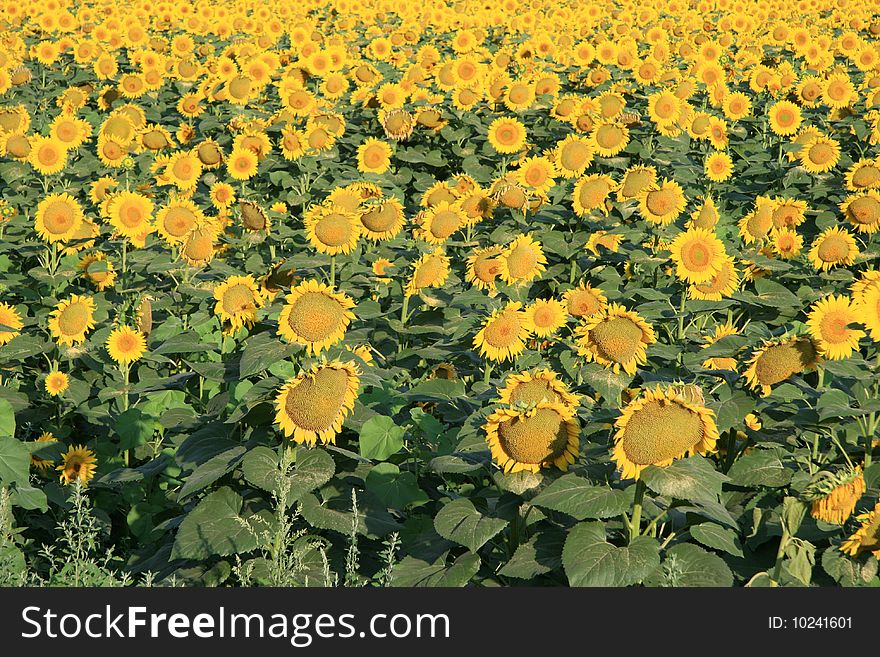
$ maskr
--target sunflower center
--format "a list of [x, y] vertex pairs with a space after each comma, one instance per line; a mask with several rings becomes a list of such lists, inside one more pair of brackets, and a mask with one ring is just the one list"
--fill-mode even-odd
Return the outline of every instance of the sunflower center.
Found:
[[443, 210], [436, 213], [431, 221], [430, 230], [431, 234], [436, 238], [443, 239], [447, 238], [460, 228], [460, 216], [455, 212], [448, 210]]
[[576, 317], [588, 317], [593, 315], [600, 309], [600, 305], [599, 301], [594, 294], [586, 290], [579, 290], [570, 296], [568, 304], [568, 310], [570, 314]]
[[622, 317], [613, 317], [603, 321], [589, 332], [590, 339], [595, 343], [601, 356], [616, 363], [628, 363], [638, 354], [643, 334], [642, 329], [628, 318]]
[[859, 224], [868, 225], [876, 223], [880, 217], [880, 202], [870, 196], [866, 196], [853, 200], [848, 207], [848, 212], [854, 221]]
[[648, 209], [653, 215], [662, 216], [668, 214], [673, 210], [675, 203], [675, 196], [671, 190], [667, 189], [659, 189], [648, 193], [646, 199], [646, 205]]
[[621, 190], [621, 195], [627, 198], [633, 198], [639, 194], [649, 185], [653, 182], [653, 177], [649, 170], [635, 170], [626, 174]]
[[417, 269], [414, 278], [414, 286], [419, 289], [430, 286], [440, 279], [443, 271], [443, 261], [438, 257], [430, 257], [423, 261]]
[[585, 208], [594, 208], [599, 206], [606, 199], [610, 189], [608, 183], [603, 180], [594, 180], [586, 183], [581, 187], [579, 195], [579, 202]]
[[823, 165], [833, 160], [834, 154], [834, 150], [829, 144], [821, 143], [817, 143], [812, 146], [809, 151], [808, 156], [811, 162], [817, 165]]
[[496, 133], [496, 138], [502, 145], [511, 145], [517, 142], [518, 132], [514, 126], [505, 125], [499, 128]]
[[485, 327], [484, 336], [485, 341], [490, 345], [497, 348], [501, 348], [506, 347], [512, 344], [518, 339], [521, 327], [521, 323], [518, 317], [511, 313], [499, 314], [495, 319], [494, 319]]
[[183, 237], [192, 228], [196, 221], [196, 218], [192, 211], [185, 207], [172, 207], [167, 211], [163, 224], [166, 231], [174, 237]]
[[397, 214], [393, 205], [389, 203], [385, 203], [377, 208], [368, 211], [361, 215], [361, 223], [369, 230], [376, 233], [380, 233], [388, 231], [392, 229], [397, 218]]
[[83, 303], [73, 303], [65, 308], [58, 316], [58, 324], [61, 331], [64, 335], [71, 336], [80, 334], [85, 330], [91, 318], [90, 310]]
[[349, 374], [344, 370], [331, 367], [325, 367], [308, 376], [288, 391], [285, 404], [285, 413], [296, 427], [309, 431], [321, 432], [331, 429], [344, 405], [345, 397], [348, 390]]
[[227, 288], [223, 294], [222, 307], [227, 314], [231, 315], [255, 309], [255, 301], [252, 289], [244, 284], [238, 283]]
[[549, 327], [554, 325], [556, 319], [556, 315], [550, 307], [538, 307], [533, 314], [533, 322], [539, 327], [544, 328]]
[[880, 169], [874, 166], [868, 165], [860, 168], [854, 172], [852, 179], [853, 185], [860, 188], [873, 186], [880, 182]]
[[529, 417], [515, 418], [501, 424], [498, 429], [499, 442], [505, 453], [517, 463], [539, 464], [558, 458], [564, 451], [568, 442], [567, 425], [558, 412], [552, 409], [542, 408]]
[[478, 279], [486, 283], [490, 283], [495, 280], [500, 272], [500, 264], [497, 259], [490, 257], [483, 257], [478, 259], [474, 264], [474, 273]]
[[293, 302], [287, 321], [290, 328], [297, 334], [309, 342], [316, 342], [327, 339], [340, 327], [344, 316], [344, 310], [338, 302], [325, 294], [318, 292], [308, 292]]
[[845, 260], [849, 252], [849, 248], [847, 242], [841, 237], [837, 235], [829, 235], [822, 241], [817, 250], [818, 256], [822, 261], [834, 263]]
[[623, 140], [623, 132], [618, 126], [612, 125], [603, 125], [598, 128], [595, 134], [596, 142], [604, 149], [612, 149], [618, 146]]
[[348, 218], [340, 214], [334, 213], [325, 216], [318, 221], [314, 228], [316, 236], [321, 243], [328, 246], [335, 247], [343, 246], [348, 243], [352, 235], [353, 228]]
[[779, 383], [809, 366], [815, 361], [815, 352], [809, 340], [800, 340], [787, 344], [775, 345], [768, 348], [762, 353], [756, 362], [755, 369], [757, 379], [762, 385], [769, 386]]
[[142, 223], [144, 216], [142, 209], [136, 205], [132, 204], [128, 204], [121, 208], [119, 215], [122, 222], [126, 227], [133, 228], [137, 227]]
[[506, 260], [508, 270], [512, 278], [518, 279], [523, 278], [530, 274], [534, 269], [538, 263], [538, 256], [534, 249], [526, 245], [519, 245], [508, 254]]
[[522, 403], [530, 405], [536, 404], [543, 401], [557, 402], [561, 400], [548, 382], [542, 379], [535, 378], [518, 384], [512, 390], [509, 398], [511, 404]]
[[515, 104], [521, 104], [526, 102], [529, 98], [529, 90], [527, 86], [520, 84], [516, 84], [511, 89], [508, 96], [511, 102]]
[[66, 203], [62, 201], [55, 201], [50, 204], [45, 213], [44, 218], [44, 225], [48, 231], [54, 234], [63, 234], [69, 231], [74, 224], [75, 220], [71, 207]]
[[623, 448], [630, 461], [638, 465], [646, 465], [664, 462], [678, 457], [699, 443], [704, 437], [704, 427], [700, 416], [676, 402], [652, 400], [631, 415], [624, 430], [623, 439]]
[[373, 168], [377, 167], [383, 163], [385, 158], [385, 151], [379, 147], [372, 147], [365, 150], [363, 156], [364, 161], [367, 166]]
[[59, 149], [53, 145], [47, 144], [39, 149], [37, 156], [39, 162], [43, 165], [50, 166], [56, 164], [59, 160], [61, 155]]
[[138, 342], [135, 335], [123, 334], [117, 337], [115, 346], [117, 351], [121, 352], [123, 354], [128, 354], [135, 350], [138, 345]]
[[536, 187], [544, 184], [544, 182], [549, 178], [547, 171], [542, 166], [536, 165], [538, 166], [531, 166], [525, 171], [524, 178], [527, 184], [533, 187]]
[[577, 170], [583, 167], [589, 159], [592, 151], [588, 145], [580, 141], [572, 141], [563, 146], [560, 156], [560, 160], [564, 168], [571, 170]]
[[820, 329], [823, 340], [828, 343], [837, 344], [847, 342], [850, 335], [850, 331], [847, 327], [853, 318], [848, 314], [837, 313], [832, 311], [825, 314], [820, 323]]

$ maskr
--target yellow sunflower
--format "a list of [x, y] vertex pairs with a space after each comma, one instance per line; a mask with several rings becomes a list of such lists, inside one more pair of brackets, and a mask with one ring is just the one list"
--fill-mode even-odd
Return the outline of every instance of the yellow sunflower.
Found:
[[529, 235], [520, 235], [507, 246], [500, 257], [501, 261], [501, 267], [500, 276], [507, 285], [523, 285], [535, 279], [545, 268], [547, 261], [540, 242], [536, 241]]
[[594, 360], [599, 364], [616, 372], [621, 369], [630, 374], [635, 374], [638, 366], [646, 364], [647, 360], [646, 351], [648, 346], [656, 342], [655, 330], [637, 313], [629, 310], [617, 303], [610, 303], [603, 311], [587, 318], [584, 323], [575, 330], [577, 352], [589, 362]]
[[178, 198], [172, 200], [158, 211], [156, 215], [156, 226], [158, 234], [170, 245], [180, 244], [185, 240], [192, 230], [206, 221], [205, 215], [197, 205], [188, 199]]
[[541, 369], [507, 375], [503, 388], [498, 389], [498, 403], [510, 406], [533, 406], [543, 401], [562, 404], [575, 410], [580, 403], [580, 395], [570, 392], [566, 384], [559, 380], [557, 372], [547, 369]]
[[855, 518], [860, 524], [859, 528], [840, 544], [840, 550], [850, 556], [855, 557], [866, 552], [871, 554], [880, 561], [880, 503], [879, 501], [871, 511], [860, 515]]
[[112, 359], [120, 365], [127, 365], [141, 359], [147, 348], [145, 336], [138, 330], [127, 326], [120, 326], [112, 331], [108, 337], [105, 344], [108, 353]]
[[600, 288], [594, 288], [588, 283], [582, 282], [576, 287], [568, 290], [564, 292], [563, 297], [569, 315], [576, 318], [589, 318], [600, 313], [604, 312], [609, 302]]
[[794, 230], [787, 228], [773, 229], [771, 233], [773, 253], [778, 257], [784, 260], [792, 259], [800, 255], [803, 247], [803, 237]]
[[522, 149], [525, 144], [526, 138], [526, 128], [517, 119], [501, 117], [496, 119], [489, 125], [488, 132], [488, 140], [491, 145], [498, 153], [507, 154], [515, 153]]
[[840, 157], [840, 147], [837, 141], [823, 136], [812, 139], [802, 146], [798, 152], [798, 157], [801, 165], [810, 173], [823, 173], [829, 171], [835, 167], [839, 161]]
[[425, 288], [436, 287], [442, 287], [448, 277], [450, 269], [450, 258], [446, 256], [442, 248], [438, 248], [431, 252], [423, 254], [416, 262], [413, 267], [413, 273], [404, 288], [404, 296], [413, 296]]
[[304, 216], [304, 223], [309, 242], [320, 252], [329, 255], [348, 254], [355, 248], [362, 231], [361, 222], [356, 214], [339, 206], [331, 205], [313, 205], [306, 212]]
[[253, 150], [246, 148], [233, 149], [226, 161], [226, 166], [227, 172], [231, 178], [241, 181], [246, 181], [256, 175], [259, 163], [259, 159], [257, 155]]
[[834, 226], [825, 230], [816, 238], [808, 255], [810, 261], [817, 270], [827, 271], [836, 266], [848, 266], [852, 265], [859, 253], [854, 237], [846, 230]]
[[151, 200], [140, 194], [128, 191], [122, 191], [113, 196], [107, 207], [107, 212], [110, 223], [121, 236], [134, 240], [140, 238], [153, 230], [152, 217], [154, 206]]
[[373, 138], [369, 138], [357, 148], [357, 163], [358, 171], [365, 173], [384, 174], [390, 168], [391, 162], [392, 149], [389, 144], [380, 140]]
[[82, 485], [86, 485], [94, 476], [97, 460], [94, 452], [81, 445], [69, 447], [68, 451], [63, 455], [63, 463], [55, 468], [60, 472], [59, 479], [64, 484], [70, 484], [78, 480]]
[[807, 325], [810, 334], [816, 342], [819, 352], [825, 357], [831, 360], [838, 360], [847, 358], [859, 348], [858, 344], [860, 339], [865, 336], [865, 332], [859, 329], [849, 328], [850, 324], [861, 322], [857, 308], [850, 298], [842, 295], [831, 295], [813, 304], [808, 315]]
[[694, 454], [706, 454], [714, 451], [719, 435], [712, 410], [701, 404], [689, 401], [673, 388], [664, 390], [647, 390], [625, 406], [615, 424], [614, 445], [611, 456], [623, 478], [639, 478], [642, 470], [648, 466], [666, 467], [675, 460]]
[[444, 244], [450, 237], [464, 226], [466, 218], [459, 203], [444, 200], [428, 208], [420, 213], [419, 228], [416, 232], [417, 236], [431, 244], [438, 245]]
[[845, 178], [847, 190], [854, 192], [866, 189], [873, 189], [880, 188], [880, 163], [875, 159], [865, 159], [863, 158], [854, 163], [847, 171]]
[[772, 391], [772, 387], [803, 371], [815, 369], [820, 360], [816, 345], [809, 337], [788, 336], [772, 341], [764, 341], [761, 347], [755, 350], [743, 375], [752, 391], [760, 389], [762, 396], [768, 396]]
[[603, 157], [613, 157], [622, 151], [629, 144], [629, 129], [622, 123], [614, 122], [598, 123], [590, 134], [590, 142], [594, 149], [595, 153]]
[[727, 153], [717, 151], [709, 154], [705, 161], [704, 168], [706, 176], [710, 181], [717, 182], [722, 182], [730, 178], [733, 173], [733, 163], [731, 157]]
[[232, 334], [244, 326], [252, 326], [257, 317], [257, 309], [261, 308], [265, 302], [262, 292], [253, 276], [232, 276], [222, 283], [215, 286], [213, 294], [216, 301], [214, 312], [222, 321], [228, 324], [227, 334]]
[[552, 299], [538, 299], [525, 308], [525, 323], [528, 331], [538, 337], [548, 337], [556, 333], [566, 323], [567, 315], [567, 306], [562, 300]]
[[866, 491], [866, 483], [860, 467], [842, 469], [836, 472], [821, 471], [814, 476], [810, 483], [804, 491], [804, 497], [811, 502], [811, 514], [813, 518], [830, 524], [843, 525], [853, 513], [857, 504]]
[[750, 244], [761, 241], [767, 238], [774, 225], [773, 220], [773, 213], [775, 206], [772, 200], [767, 197], [760, 196], [755, 199], [755, 206], [753, 210], [742, 217], [738, 223], [739, 233], [746, 244]]
[[496, 309], [483, 323], [481, 328], [475, 336], [473, 341], [474, 347], [478, 349], [480, 354], [493, 361], [502, 362], [506, 360], [511, 360], [525, 349], [525, 340], [529, 335], [526, 318], [520, 303], [511, 301], [502, 308]]
[[304, 344], [310, 354], [317, 354], [342, 340], [350, 323], [356, 317], [351, 310], [356, 305], [347, 294], [337, 292], [328, 285], [312, 280], [307, 280], [292, 288], [286, 299], [286, 303], [278, 318], [278, 331], [280, 336], [289, 342]]
[[59, 302], [49, 316], [48, 324], [51, 334], [59, 344], [71, 345], [85, 341], [87, 332], [94, 328], [94, 319], [95, 303], [91, 297], [72, 295], [68, 299]]
[[363, 235], [366, 239], [374, 241], [393, 239], [403, 227], [405, 222], [404, 210], [400, 201], [393, 197], [382, 197], [378, 199], [367, 201], [359, 213], [360, 221], [363, 228]]
[[574, 188], [572, 197], [574, 210], [578, 216], [584, 216], [597, 209], [607, 216], [610, 195], [618, 186], [610, 176], [603, 174], [592, 174], [579, 179]]
[[792, 102], [783, 100], [775, 103], [768, 111], [769, 123], [771, 129], [775, 134], [783, 136], [791, 135], [796, 133], [801, 124], [802, 118], [800, 108]]
[[593, 147], [590, 141], [580, 136], [572, 134], [557, 144], [554, 153], [554, 163], [559, 174], [566, 178], [575, 178], [581, 176], [586, 168], [592, 163], [594, 155]]
[[680, 185], [676, 182], [665, 178], [661, 184], [652, 186], [642, 191], [639, 197], [639, 208], [642, 215], [648, 222], [661, 225], [668, 225], [677, 219], [685, 208], [686, 202], [684, 193]]
[[488, 417], [485, 425], [486, 439], [494, 460], [503, 471], [509, 473], [522, 471], [539, 472], [541, 468], [553, 465], [564, 471], [575, 461], [579, 452], [579, 428], [571, 408], [559, 403], [542, 401], [533, 407], [525, 409], [513, 408], [502, 408], [495, 411]]
[[69, 194], [65, 192], [57, 194], [51, 194], [40, 201], [37, 207], [34, 226], [36, 231], [41, 238], [51, 243], [68, 241], [73, 237], [81, 225], [84, 217], [82, 209], [77, 200]]
[[28, 157], [28, 161], [35, 170], [43, 175], [49, 175], [57, 173], [63, 170], [67, 163], [68, 152], [64, 143], [53, 137], [34, 136], [30, 138], [30, 151]]
[[720, 272], [726, 256], [724, 245], [712, 231], [698, 228], [692, 228], [677, 236], [670, 245], [671, 257], [676, 266], [676, 274], [679, 279], [692, 284], [704, 283], [710, 280]]
[[493, 245], [476, 251], [467, 258], [466, 280], [479, 289], [494, 291], [496, 287], [496, 280], [501, 272], [502, 263], [500, 256], [504, 247]]
[[[54, 463], [53, 459], [45, 459], [35, 455], [32, 452], [30, 459], [31, 465], [44, 474], [53, 467]], [[44, 432], [33, 442], [38, 443], [53, 443], [58, 441], [51, 432]]]
[[548, 158], [543, 156], [533, 156], [525, 159], [520, 163], [519, 167], [515, 173], [516, 179], [521, 185], [530, 189], [534, 194], [546, 194], [556, 184], [554, 179], [558, 174], [556, 168], [552, 161]]
[[341, 431], [343, 422], [354, 406], [360, 383], [360, 373], [356, 365], [338, 361], [322, 362], [316, 364], [309, 370], [286, 382], [275, 399], [276, 412], [275, 420], [285, 435], [297, 443], [313, 446], [319, 441], [323, 444], [334, 444], [337, 434]]
[[702, 283], [692, 284], [688, 287], [688, 297], [695, 299], [717, 301], [730, 296], [738, 289], [740, 281], [739, 275], [732, 257], [726, 256], [722, 259], [720, 270], [708, 280]]
[[52, 396], [60, 396], [69, 386], [69, 377], [65, 373], [55, 370], [46, 375], [44, 382], [44, 386], [47, 393]]
[[[738, 330], [734, 324], [729, 321], [725, 323], [717, 325], [712, 334], [705, 338], [705, 343], [700, 347], [704, 349], [708, 348], [724, 337], [740, 334]], [[739, 360], [733, 357], [718, 356], [709, 358], [703, 361], [701, 366], [706, 369], [737, 371]]]
[[5, 345], [15, 337], [20, 335], [20, 331], [23, 327], [23, 322], [21, 316], [14, 307], [4, 302], [0, 302], [0, 346]]
[[873, 189], [849, 196], [838, 206], [846, 219], [859, 233], [872, 234], [880, 230], [880, 192]]
[[618, 201], [623, 202], [632, 199], [638, 198], [641, 193], [657, 184], [657, 170], [652, 166], [633, 165], [626, 170], [620, 183], [617, 187], [616, 196]]

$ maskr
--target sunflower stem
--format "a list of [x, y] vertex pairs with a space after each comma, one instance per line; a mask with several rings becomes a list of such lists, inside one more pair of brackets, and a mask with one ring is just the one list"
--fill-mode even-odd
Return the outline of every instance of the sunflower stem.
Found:
[[487, 360], [485, 364], [484, 371], [484, 382], [488, 384], [490, 380], [492, 369], [492, 363]]
[[687, 295], [687, 289], [682, 289], [678, 321], [678, 340], [683, 342], [685, 335], [685, 319]]
[[636, 487], [631, 518], [629, 525], [629, 542], [631, 543], [634, 539], [640, 535], [640, 529], [642, 510], [642, 506], [646, 489], [646, 485], [642, 479], [636, 480]]
[[335, 255], [330, 257], [330, 283], [331, 287], [335, 286], [336, 270], [336, 259]]
[[[130, 364], [121, 364], [120, 369], [123, 379], [124, 384], [123, 389], [123, 395], [121, 399], [121, 404], [124, 414], [129, 408], [129, 391], [130, 369]], [[126, 468], [128, 468], [130, 464], [130, 449], [126, 449], [124, 452], [124, 463]]]
[[401, 315], [400, 320], [403, 325], [405, 325], [408, 318], [408, 308], [410, 297], [409, 295], [404, 295], [401, 311]]
[[867, 422], [867, 429], [865, 435], [865, 444], [864, 467], [867, 468], [872, 464], [872, 459], [873, 441], [877, 426], [877, 412], [872, 412], [868, 415]]
[[731, 428], [728, 432], [727, 454], [725, 459], [724, 472], [727, 473], [731, 467], [736, 457], [737, 450], [736, 447], [736, 428]]

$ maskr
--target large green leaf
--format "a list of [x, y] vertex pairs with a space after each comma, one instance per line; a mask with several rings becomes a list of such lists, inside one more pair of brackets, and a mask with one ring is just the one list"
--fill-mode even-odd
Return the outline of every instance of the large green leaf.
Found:
[[552, 483], [531, 501], [533, 505], [568, 514], [579, 520], [619, 516], [631, 506], [633, 494], [617, 489], [613, 489], [607, 486], [595, 486], [585, 479], [575, 474], [566, 474]]
[[403, 438], [405, 434], [405, 429], [398, 426], [390, 417], [378, 415], [366, 421], [361, 427], [359, 440], [360, 454], [366, 458], [376, 460], [383, 461], [403, 448], [404, 444]]
[[15, 482], [27, 482], [29, 477], [30, 457], [30, 452], [24, 444], [12, 437], [0, 437], [0, 484], [7, 486]]
[[744, 557], [742, 547], [737, 533], [731, 529], [712, 522], [706, 522], [701, 524], [690, 527], [691, 536], [705, 546], [722, 551], [737, 557]]
[[668, 551], [662, 567], [666, 574], [667, 581], [671, 586], [688, 587], [729, 587], [733, 585], [733, 576], [729, 568], [722, 558], [705, 550], [697, 545], [682, 543], [675, 546]]
[[731, 484], [745, 487], [758, 486], [779, 487], [784, 486], [791, 481], [792, 471], [786, 468], [781, 459], [778, 450], [772, 449], [757, 449], [737, 458], [728, 472]]
[[717, 471], [709, 460], [699, 456], [693, 456], [689, 458], [676, 461], [666, 467], [649, 466], [642, 473], [641, 477], [645, 484], [655, 493], [675, 499], [688, 500], [698, 502], [716, 502], [721, 491], [723, 483], [729, 479], [725, 475]]
[[484, 516], [476, 509], [470, 500], [462, 498], [449, 503], [440, 510], [434, 520], [435, 529], [441, 536], [466, 547], [473, 552], [479, 550], [486, 542], [505, 528], [509, 524], [506, 520]]
[[619, 547], [607, 542], [604, 525], [600, 522], [586, 522], [577, 525], [571, 530], [565, 542], [562, 554], [562, 561], [570, 586], [611, 587], [629, 586], [640, 583], [660, 566], [659, 545], [656, 540], [650, 537], [638, 537], [625, 547]]
[[414, 506], [428, 502], [430, 498], [420, 487], [414, 474], [406, 471], [402, 472], [396, 465], [389, 463], [379, 463], [370, 470], [365, 480], [366, 488], [377, 496], [386, 506], [396, 509], [403, 509], [410, 506]]
[[224, 487], [204, 497], [193, 510], [186, 516], [178, 529], [171, 555], [172, 560], [180, 558], [203, 560], [213, 555], [227, 556], [234, 554], [242, 555], [256, 548], [258, 544], [256, 533], [263, 528], [258, 515], [245, 518], [240, 515], [243, 503], [241, 496], [228, 487]]
[[391, 585], [395, 587], [464, 587], [477, 572], [481, 563], [480, 557], [472, 552], [467, 552], [457, 558], [455, 562], [450, 565], [446, 565], [446, 554], [442, 555], [435, 563], [429, 563], [408, 555], [393, 567]]

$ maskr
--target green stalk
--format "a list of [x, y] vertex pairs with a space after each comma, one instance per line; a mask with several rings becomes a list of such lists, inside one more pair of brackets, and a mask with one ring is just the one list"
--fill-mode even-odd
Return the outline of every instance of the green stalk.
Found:
[[679, 312], [678, 323], [678, 338], [680, 341], [684, 340], [685, 334], [685, 315], [686, 311], [687, 289], [682, 290]]
[[336, 259], [335, 255], [331, 256], [330, 263], [330, 285], [335, 287], [336, 269]]
[[487, 360], [484, 369], [484, 382], [489, 383], [492, 369], [492, 363]]
[[646, 485], [641, 478], [636, 481], [636, 488], [631, 517], [629, 525], [629, 542], [631, 543], [634, 539], [640, 535], [640, 527], [642, 511], [642, 506], [646, 489]]

